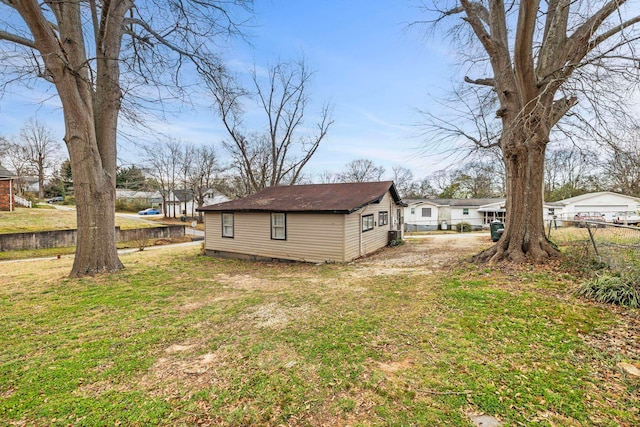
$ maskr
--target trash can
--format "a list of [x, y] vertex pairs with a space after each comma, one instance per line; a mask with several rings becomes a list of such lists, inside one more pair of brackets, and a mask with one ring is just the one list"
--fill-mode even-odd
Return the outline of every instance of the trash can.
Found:
[[490, 223], [490, 230], [491, 238], [493, 242], [497, 242], [501, 237], [504, 231], [504, 223], [503, 223], [499, 221], [495, 221]]
[[448, 228], [447, 221], [445, 220], [444, 219], [441, 223], [441, 230], [447, 230]]

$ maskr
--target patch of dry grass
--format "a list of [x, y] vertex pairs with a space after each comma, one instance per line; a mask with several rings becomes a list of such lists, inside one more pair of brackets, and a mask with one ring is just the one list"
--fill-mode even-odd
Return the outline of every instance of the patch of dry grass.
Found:
[[[76, 229], [76, 214], [75, 210], [68, 210], [29, 208], [16, 208], [14, 212], [0, 211], [0, 233], [11, 233], [32, 232], [53, 230]], [[116, 225], [125, 228], [142, 228], [154, 226], [147, 221], [138, 220], [134, 218], [116, 216]]]

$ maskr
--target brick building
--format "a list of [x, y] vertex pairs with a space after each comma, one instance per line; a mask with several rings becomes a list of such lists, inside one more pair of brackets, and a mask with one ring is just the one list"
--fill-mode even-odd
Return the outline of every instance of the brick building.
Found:
[[0, 164], [0, 211], [13, 211], [15, 206], [14, 192], [13, 187], [13, 182], [15, 175], [10, 172]]

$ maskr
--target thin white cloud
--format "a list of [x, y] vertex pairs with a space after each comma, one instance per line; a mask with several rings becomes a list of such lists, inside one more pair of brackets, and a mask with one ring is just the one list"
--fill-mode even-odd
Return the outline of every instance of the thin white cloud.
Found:
[[361, 114], [369, 121], [376, 124], [383, 126], [387, 128], [400, 130], [403, 131], [407, 131], [411, 128], [408, 126], [399, 124], [384, 120], [378, 117], [371, 113], [359, 108], [355, 109]]

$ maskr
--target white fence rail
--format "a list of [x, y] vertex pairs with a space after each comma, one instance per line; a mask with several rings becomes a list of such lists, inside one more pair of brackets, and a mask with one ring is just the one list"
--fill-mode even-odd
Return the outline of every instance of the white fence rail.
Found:
[[32, 202], [19, 196], [15, 195], [14, 194], [14, 199], [16, 204], [25, 207], [31, 208], [32, 206]]

